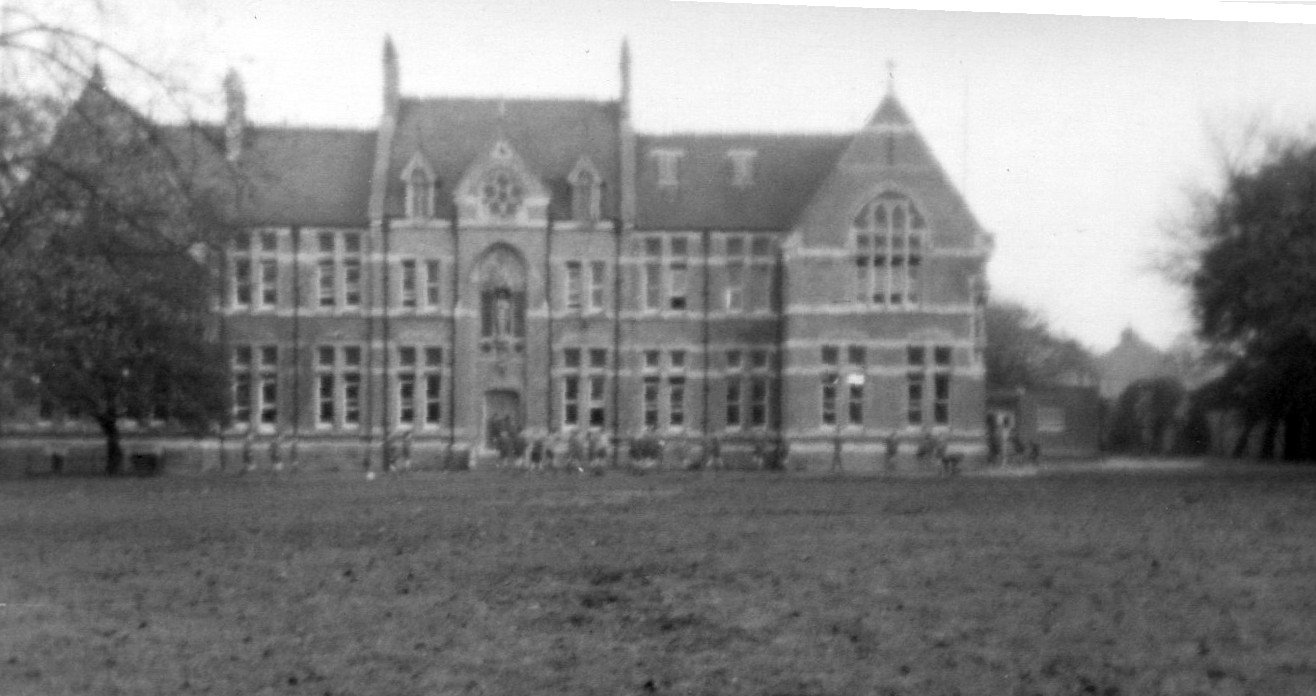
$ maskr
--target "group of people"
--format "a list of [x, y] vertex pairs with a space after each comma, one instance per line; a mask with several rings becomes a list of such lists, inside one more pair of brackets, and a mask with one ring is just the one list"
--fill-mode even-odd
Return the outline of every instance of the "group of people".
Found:
[[[413, 437], [411, 431], [404, 431], [386, 437], [383, 442], [383, 455], [382, 470], [386, 473], [412, 471]], [[296, 471], [300, 468], [299, 441], [282, 433], [276, 433], [266, 445], [268, 469], [276, 474], [285, 470], [285, 453], [288, 470]], [[257, 471], [259, 467], [257, 459], [257, 440], [255, 432], [248, 432], [244, 438], [240, 449], [241, 467], [238, 474], [244, 474]], [[375, 473], [366, 458], [367, 479], [375, 478]]]
[[541, 436], [533, 436], [496, 425], [491, 432], [490, 440], [497, 455], [498, 466], [502, 468], [518, 468], [533, 471], [561, 471], [576, 472], [599, 471], [608, 463], [611, 452], [605, 438], [593, 431], [579, 431]]
[[[922, 432], [915, 453], [916, 459], [922, 469], [933, 463], [946, 475], [956, 475], [965, 456], [961, 453], [950, 451], [948, 434], [940, 434], [926, 428]], [[893, 429], [883, 441], [882, 456], [880, 463], [883, 470], [892, 472], [896, 469], [899, 456], [901, 439], [899, 431]], [[843, 440], [839, 435], [834, 439], [831, 471], [835, 473], [843, 473]]]
[[[298, 441], [294, 439], [290, 439], [283, 433], [277, 433], [269, 441], [267, 447], [267, 459], [270, 471], [281, 472], [285, 469], [285, 460], [284, 456], [286, 451], [289, 468], [296, 470], [300, 465]], [[249, 431], [243, 440], [240, 452], [241, 464], [239, 474], [243, 474], [256, 471], [258, 468], [256, 451], [257, 445], [255, 433]]]

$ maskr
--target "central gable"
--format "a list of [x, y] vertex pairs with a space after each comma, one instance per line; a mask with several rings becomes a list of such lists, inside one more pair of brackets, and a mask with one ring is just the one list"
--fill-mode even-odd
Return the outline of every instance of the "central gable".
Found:
[[454, 191], [454, 201], [464, 225], [491, 226], [525, 226], [546, 224], [550, 197], [550, 191], [506, 139], [499, 138], [465, 171]]

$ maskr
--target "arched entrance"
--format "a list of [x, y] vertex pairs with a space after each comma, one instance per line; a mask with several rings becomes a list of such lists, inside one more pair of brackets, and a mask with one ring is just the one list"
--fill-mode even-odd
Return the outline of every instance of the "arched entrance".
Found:
[[495, 389], [484, 392], [483, 433], [482, 441], [485, 447], [496, 450], [498, 440], [501, 435], [514, 435], [520, 432], [523, 426], [523, 420], [521, 410], [520, 394], [516, 391], [508, 389]]

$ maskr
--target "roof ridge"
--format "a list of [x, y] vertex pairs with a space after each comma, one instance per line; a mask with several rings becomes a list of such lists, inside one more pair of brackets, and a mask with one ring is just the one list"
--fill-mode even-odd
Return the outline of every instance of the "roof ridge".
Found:
[[423, 103], [448, 102], [493, 102], [520, 103], [533, 102], [607, 104], [618, 104], [619, 100], [611, 98], [605, 98], [577, 95], [508, 96], [495, 94], [491, 95], [476, 95], [418, 95], [403, 96], [399, 99], [403, 102]]
[[637, 137], [675, 137], [698, 138], [840, 138], [854, 137], [856, 131], [820, 131], [816, 132], [798, 131], [729, 131], [725, 132], [707, 131], [697, 131], [643, 132], [637, 131]]

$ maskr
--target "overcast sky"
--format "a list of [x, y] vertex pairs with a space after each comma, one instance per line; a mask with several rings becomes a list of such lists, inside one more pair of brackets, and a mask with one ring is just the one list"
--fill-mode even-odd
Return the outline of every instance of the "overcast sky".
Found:
[[[618, 46], [628, 36], [632, 47], [636, 125], [643, 131], [737, 131], [846, 132], [860, 127], [885, 92], [887, 60], [894, 60], [897, 93], [943, 166], [997, 244], [989, 269], [994, 295], [1016, 299], [1041, 310], [1058, 329], [1099, 350], [1108, 349], [1127, 325], [1162, 347], [1191, 327], [1185, 296], [1150, 269], [1166, 223], [1187, 210], [1186, 189], [1216, 183], [1211, 130], [1230, 138], [1258, 116], [1277, 128], [1302, 129], [1316, 117], [1316, 26], [1301, 24], [626, 0], [491, 1], [487, 0], [239, 0], [141, 0], [100, 23], [107, 37], [185, 70], [199, 87], [216, 90], [226, 67], [238, 67], [248, 86], [249, 113], [257, 122], [375, 127], [379, 116], [381, 38], [391, 33], [399, 50], [404, 94], [616, 97]], [[1236, 4], [1225, 11], [1152, 3], [1087, 6], [1088, 11], [1167, 16], [1240, 16]], [[1282, 17], [1316, 20], [1307, 8]]]

